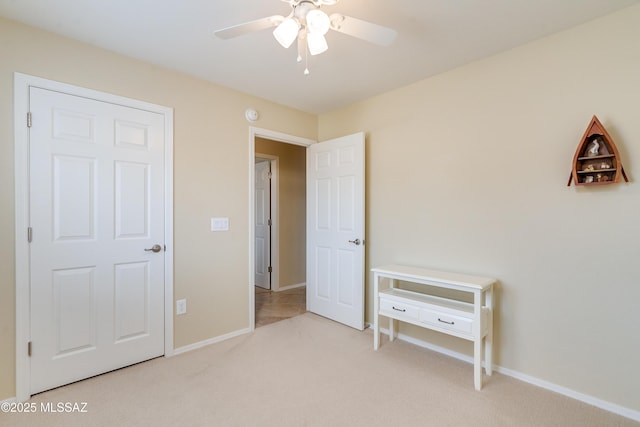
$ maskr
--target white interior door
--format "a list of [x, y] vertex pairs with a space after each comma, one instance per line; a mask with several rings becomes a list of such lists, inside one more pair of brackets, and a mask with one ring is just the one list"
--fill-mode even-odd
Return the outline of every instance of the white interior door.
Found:
[[307, 148], [307, 310], [337, 321], [360, 330], [364, 328], [364, 133], [351, 135], [312, 145]]
[[271, 238], [270, 227], [271, 216], [270, 177], [271, 172], [270, 167], [270, 161], [263, 159], [257, 159], [255, 166], [255, 221], [255, 285], [265, 289], [271, 289], [271, 275], [269, 269], [271, 265]]
[[[29, 136], [30, 149], [29, 158], [30, 177], [29, 196], [32, 239], [30, 246], [30, 331], [32, 346], [30, 362], [31, 394], [162, 355], [164, 351], [164, 126], [164, 115], [34, 87], [30, 88], [30, 105], [33, 121]], [[156, 244], [158, 252], [150, 250]]]

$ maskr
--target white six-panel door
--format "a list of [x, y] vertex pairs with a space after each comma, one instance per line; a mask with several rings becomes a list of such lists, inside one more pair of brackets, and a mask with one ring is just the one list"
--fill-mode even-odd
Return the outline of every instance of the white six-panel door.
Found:
[[255, 168], [255, 184], [254, 189], [255, 193], [255, 285], [262, 288], [269, 289], [271, 288], [270, 272], [269, 271], [271, 255], [271, 235], [270, 231], [271, 227], [269, 222], [271, 217], [270, 174], [270, 161], [262, 159], [256, 161]]
[[[164, 354], [164, 163], [164, 122], [161, 114], [37, 88], [30, 88], [30, 106], [33, 122], [30, 132], [30, 163], [29, 206], [32, 241], [30, 245], [31, 339], [32, 345], [30, 394], [35, 393]], [[148, 250], [159, 244], [160, 252]]]
[[365, 229], [364, 212], [364, 133], [352, 135], [310, 145], [307, 150], [307, 307], [309, 311], [337, 321], [360, 330], [364, 329], [364, 233]]

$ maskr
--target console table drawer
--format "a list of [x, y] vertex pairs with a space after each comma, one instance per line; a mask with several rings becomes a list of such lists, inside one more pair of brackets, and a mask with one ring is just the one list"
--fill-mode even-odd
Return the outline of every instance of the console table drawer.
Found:
[[464, 334], [472, 335], [473, 319], [456, 316], [436, 311], [424, 309], [420, 311], [419, 320], [422, 322], [435, 327], [458, 332]]
[[392, 316], [392, 317], [409, 319], [417, 322], [420, 318], [420, 309], [413, 305], [402, 302], [392, 300], [381, 297], [380, 300], [380, 313], [384, 315], [385, 312]]

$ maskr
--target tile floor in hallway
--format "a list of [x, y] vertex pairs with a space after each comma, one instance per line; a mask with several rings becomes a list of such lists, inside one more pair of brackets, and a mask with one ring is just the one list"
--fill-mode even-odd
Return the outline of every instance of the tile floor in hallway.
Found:
[[255, 287], [255, 327], [262, 326], [302, 314], [306, 312], [306, 287], [295, 288], [278, 292], [274, 292], [270, 290]]

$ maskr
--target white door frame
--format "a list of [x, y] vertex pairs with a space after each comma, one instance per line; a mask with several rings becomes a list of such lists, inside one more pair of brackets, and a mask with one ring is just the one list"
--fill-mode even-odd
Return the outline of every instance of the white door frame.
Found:
[[29, 88], [33, 86], [41, 88], [153, 112], [164, 115], [165, 128], [165, 169], [164, 186], [165, 208], [165, 239], [166, 249], [164, 253], [165, 262], [164, 277], [164, 356], [168, 357], [173, 355], [173, 169], [173, 109], [132, 99], [67, 84], [20, 73], [14, 73], [14, 166], [15, 188], [15, 231], [16, 353], [16, 399], [21, 402], [30, 399], [30, 367], [27, 346], [30, 339], [30, 322], [29, 275], [30, 267], [27, 234], [29, 223], [29, 134], [27, 126], [27, 113], [29, 109]]
[[258, 137], [280, 142], [307, 147], [317, 142], [311, 139], [295, 136], [271, 130], [249, 126], [249, 157], [248, 161], [249, 179], [249, 267], [248, 271], [249, 279], [249, 331], [255, 330], [255, 280], [254, 276], [255, 268], [255, 208], [254, 173], [255, 159], [256, 155], [255, 150], [255, 139]]
[[279, 290], [279, 236], [278, 229], [279, 225], [278, 216], [278, 177], [279, 157], [260, 153], [255, 153], [255, 159], [261, 159], [269, 161], [271, 173], [270, 186], [270, 215], [272, 223], [270, 230], [270, 256], [272, 269], [270, 281], [270, 290], [275, 291]]

